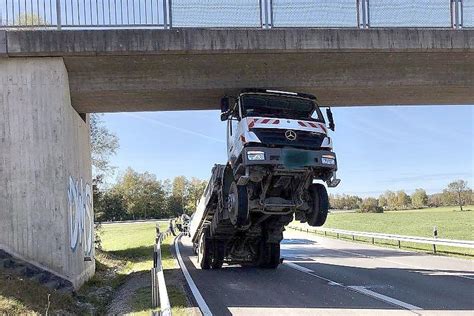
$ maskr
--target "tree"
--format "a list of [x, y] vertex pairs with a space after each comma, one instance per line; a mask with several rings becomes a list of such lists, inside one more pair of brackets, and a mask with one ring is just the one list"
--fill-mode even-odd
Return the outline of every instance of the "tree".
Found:
[[411, 204], [411, 200], [409, 195], [408, 195], [402, 190], [401, 190], [396, 193], [396, 199], [397, 209], [406, 209]]
[[370, 198], [365, 198], [362, 202], [360, 206], [360, 212], [367, 213], [383, 213], [383, 208], [379, 206], [378, 200], [374, 198], [368, 197]]
[[463, 211], [463, 207], [471, 195], [472, 194], [471, 190], [467, 185], [467, 181], [462, 180], [458, 180], [450, 183], [445, 191], [452, 200], [454, 200], [455, 204], [459, 206], [461, 211]]
[[124, 220], [128, 219], [126, 208], [125, 208], [123, 196], [116, 190], [112, 189], [100, 194], [100, 197], [94, 206], [94, 211], [96, 220], [100, 222], [105, 221], [113, 221]]
[[428, 197], [428, 206], [431, 207], [438, 207], [444, 205], [445, 205], [443, 195], [443, 193], [435, 193], [437, 194], [433, 194]]
[[128, 168], [123, 176], [113, 188], [117, 193], [121, 195], [125, 206], [128, 217], [132, 219], [147, 218], [161, 218], [168, 215], [165, 202], [165, 192], [163, 189], [161, 182], [156, 179], [156, 176], [147, 172], [139, 173], [130, 168]]
[[387, 199], [384, 194], [383, 194], [379, 196], [378, 202], [379, 206], [383, 208], [387, 207], [388, 203]]
[[414, 193], [411, 195], [412, 205], [415, 208], [422, 208], [428, 205], [428, 197], [425, 190], [423, 189], [416, 189]]
[[[48, 23], [40, 16], [34, 13], [20, 13], [15, 21], [15, 24], [21, 26], [25, 26], [25, 29], [35, 29], [44, 26], [48, 26]], [[29, 27], [29, 26], [33, 26], [34, 28]]]
[[186, 210], [188, 214], [192, 214], [195, 210], [198, 203], [202, 195], [207, 184], [207, 182], [196, 178], [192, 178], [191, 181], [188, 181], [188, 187], [187, 191], [188, 193], [186, 199]]
[[91, 114], [90, 117], [91, 152], [94, 178], [102, 174], [109, 172], [113, 169], [110, 164], [110, 157], [116, 153], [119, 147], [118, 137], [108, 130], [100, 116], [100, 114]]
[[329, 196], [330, 200], [330, 205], [332, 209], [350, 210], [359, 208], [360, 203], [362, 203], [362, 199], [360, 197], [343, 194], [342, 196], [340, 195], [331, 195]]
[[383, 194], [383, 201], [385, 204], [388, 210], [396, 210], [398, 207], [397, 199], [397, 195], [393, 192], [388, 190]]
[[167, 205], [170, 212], [173, 216], [177, 216], [182, 214], [186, 212], [186, 203], [188, 195], [188, 180], [183, 176], [178, 176], [173, 179], [171, 187], [171, 194], [169, 197]]

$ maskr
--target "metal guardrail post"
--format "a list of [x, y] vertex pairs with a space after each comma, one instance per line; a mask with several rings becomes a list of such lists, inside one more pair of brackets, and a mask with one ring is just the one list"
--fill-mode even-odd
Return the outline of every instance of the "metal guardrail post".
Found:
[[461, 29], [463, 26], [463, 17], [464, 13], [463, 6], [463, 0], [451, 0], [450, 10], [451, 14], [451, 24], [452, 28], [457, 29]]
[[370, 19], [369, 0], [356, 0], [357, 17], [358, 27], [363, 29], [371, 27], [370, 26]]
[[264, 29], [269, 29], [273, 27], [273, 0], [261, 0], [259, 1], [260, 11], [260, 15], [261, 27]]
[[57, 29], [59, 32], [62, 28], [61, 9], [61, 0], [56, 0], [56, 11], [57, 25]]

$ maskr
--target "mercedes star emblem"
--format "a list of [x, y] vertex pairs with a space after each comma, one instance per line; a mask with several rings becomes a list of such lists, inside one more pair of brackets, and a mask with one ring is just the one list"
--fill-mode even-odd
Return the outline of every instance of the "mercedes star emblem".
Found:
[[289, 140], [293, 141], [296, 140], [297, 136], [296, 132], [292, 130], [287, 130], [285, 133], [285, 137]]

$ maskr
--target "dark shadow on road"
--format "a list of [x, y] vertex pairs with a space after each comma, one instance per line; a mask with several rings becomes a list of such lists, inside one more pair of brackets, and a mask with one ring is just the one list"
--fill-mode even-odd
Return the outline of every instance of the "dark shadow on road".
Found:
[[[275, 270], [268, 270], [251, 267], [230, 266], [226, 265], [220, 270], [198, 270], [188, 257], [192, 255], [190, 247], [180, 246], [183, 258], [195, 282], [214, 314], [230, 315], [233, 308], [289, 308], [320, 309], [356, 310], [367, 309], [376, 311], [390, 309], [405, 310], [401, 307], [395, 306], [349, 289], [348, 286], [364, 286], [378, 293], [428, 310], [439, 311], [469, 311], [474, 309], [474, 280], [444, 274], [441, 272], [468, 274], [468, 271], [434, 271], [427, 269], [368, 267], [359, 267], [335, 264], [320, 263], [315, 260], [299, 264], [311, 270], [318, 276], [343, 284], [345, 286], [336, 286], [325, 280], [296, 270], [284, 264]], [[374, 250], [370, 255], [382, 257], [394, 255], [393, 251], [383, 249], [379, 251]], [[319, 256], [338, 257], [333, 251], [326, 249]], [[300, 259], [304, 261], [304, 253], [299, 253]], [[397, 256], [405, 254], [396, 252]], [[346, 259], [351, 254], [345, 254]], [[285, 254], [289, 256], [285, 248]]]

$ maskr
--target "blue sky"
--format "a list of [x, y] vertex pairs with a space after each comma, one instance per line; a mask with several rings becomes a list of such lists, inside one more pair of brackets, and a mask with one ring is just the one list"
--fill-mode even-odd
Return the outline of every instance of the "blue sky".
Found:
[[[388, 189], [392, 190], [405, 189], [408, 193], [419, 187], [425, 188], [430, 194], [440, 191], [451, 181], [460, 178], [468, 180], [470, 187], [474, 187], [474, 106], [404, 106], [388, 107], [355, 107], [333, 108], [337, 131], [332, 135], [339, 164], [339, 177], [343, 180], [338, 188], [329, 190], [333, 193], [345, 193], [366, 196], [376, 195]], [[117, 155], [112, 158], [112, 164], [118, 167], [119, 173], [129, 166], [140, 172], [148, 171], [156, 174], [160, 180], [180, 175], [208, 179], [213, 164], [226, 162], [225, 124], [219, 120], [219, 111], [188, 111], [186, 112], [146, 112], [105, 114], [103, 118], [108, 128], [119, 136], [121, 146]]]

